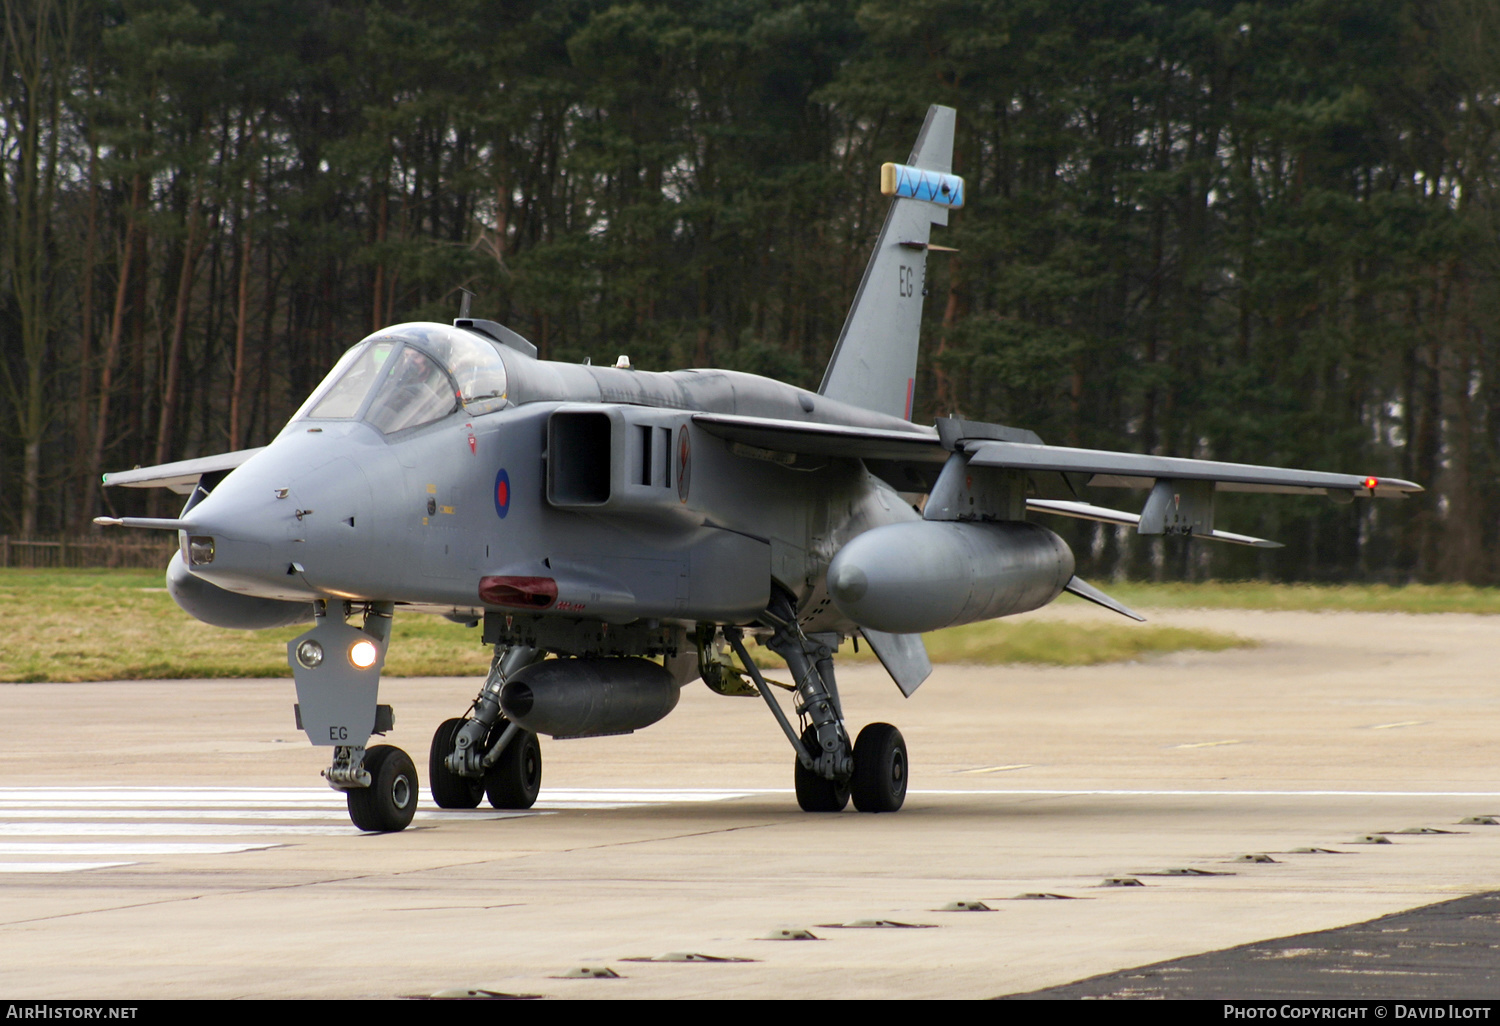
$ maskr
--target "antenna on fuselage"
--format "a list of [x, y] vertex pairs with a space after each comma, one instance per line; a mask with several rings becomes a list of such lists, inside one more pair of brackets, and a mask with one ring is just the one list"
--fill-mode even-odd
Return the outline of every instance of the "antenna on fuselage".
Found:
[[476, 294], [460, 285], [459, 290], [462, 294], [458, 319], [469, 319], [470, 317], [472, 300]]

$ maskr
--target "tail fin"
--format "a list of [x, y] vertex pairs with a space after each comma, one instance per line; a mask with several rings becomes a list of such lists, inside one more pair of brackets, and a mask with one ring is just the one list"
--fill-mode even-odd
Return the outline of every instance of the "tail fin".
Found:
[[926, 257], [931, 226], [948, 224], [948, 208], [962, 206], [962, 180], [950, 175], [956, 111], [934, 104], [929, 110], [907, 166], [888, 164], [883, 169], [883, 191], [894, 198], [819, 390], [822, 395], [874, 411], [910, 419], [925, 282]]

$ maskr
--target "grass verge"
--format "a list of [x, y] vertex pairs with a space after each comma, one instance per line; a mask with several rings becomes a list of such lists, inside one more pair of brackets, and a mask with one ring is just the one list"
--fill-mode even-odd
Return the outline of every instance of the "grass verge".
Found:
[[1296, 611], [1387, 612], [1414, 614], [1460, 613], [1500, 614], [1500, 589], [1457, 584], [1391, 586], [1372, 584], [1311, 585], [1252, 582], [1160, 583], [1127, 582], [1116, 584], [1094, 581], [1111, 596], [1128, 605], [1150, 608], [1246, 609]]
[[[284, 644], [306, 628], [297, 627], [261, 632], [225, 630], [204, 625], [179, 610], [166, 593], [161, 572], [146, 570], [2, 570], [0, 577], [0, 682], [60, 682], [158, 678], [289, 677]], [[1185, 649], [1216, 650], [1251, 644], [1244, 639], [1216, 632], [1127, 623], [1069, 624], [1034, 619], [980, 623], [930, 634], [925, 638], [934, 662], [1021, 663], [1073, 666], [1134, 659]], [[1139, 608], [1235, 608], [1422, 613], [1500, 613], [1500, 590], [1456, 585], [1393, 587], [1375, 585], [1295, 586], [1249, 583], [1107, 585], [1110, 595]], [[387, 671], [390, 676], [483, 675], [490, 657], [477, 632], [435, 617], [397, 616]], [[865, 645], [857, 656], [847, 644], [843, 656], [859, 662], [873, 658]]]

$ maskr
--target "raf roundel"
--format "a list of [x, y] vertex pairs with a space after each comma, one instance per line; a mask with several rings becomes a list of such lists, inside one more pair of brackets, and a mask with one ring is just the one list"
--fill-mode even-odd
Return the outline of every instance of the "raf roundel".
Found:
[[495, 483], [494, 495], [496, 514], [502, 519], [507, 516], [510, 499], [510, 484], [507, 471], [503, 468], [498, 471]]

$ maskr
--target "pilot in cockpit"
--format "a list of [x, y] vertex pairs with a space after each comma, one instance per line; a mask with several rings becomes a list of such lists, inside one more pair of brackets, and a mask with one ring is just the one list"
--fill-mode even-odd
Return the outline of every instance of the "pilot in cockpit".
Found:
[[388, 379], [372, 403], [366, 418], [379, 429], [388, 433], [427, 422], [456, 409], [457, 401], [447, 375], [437, 363], [420, 350], [409, 345], [403, 349]]

